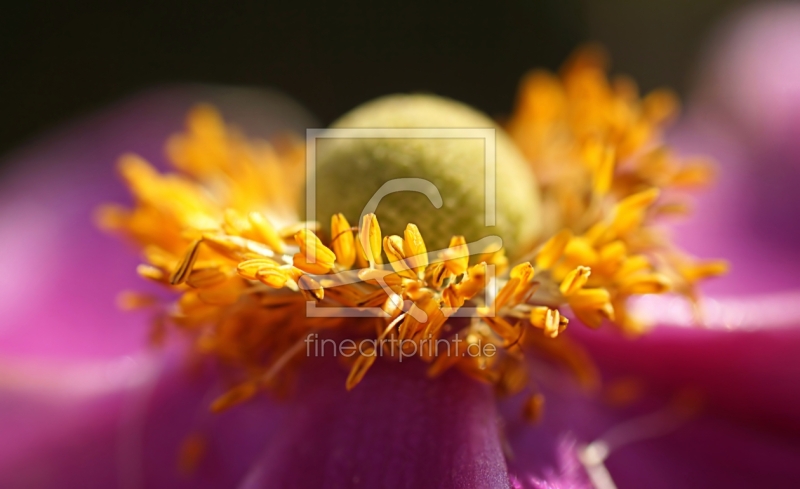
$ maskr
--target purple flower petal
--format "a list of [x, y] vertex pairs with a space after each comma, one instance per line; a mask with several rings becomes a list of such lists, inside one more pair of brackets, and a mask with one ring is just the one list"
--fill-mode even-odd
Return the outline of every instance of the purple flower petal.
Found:
[[780, 144], [784, 141], [791, 143], [797, 148], [799, 144], [796, 137], [800, 122], [798, 111], [800, 107], [800, 40], [800, 8], [796, 3], [786, 2], [753, 5], [743, 10], [723, 24], [707, 50], [695, 95], [691, 103], [696, 109], [715, 113], [718, 123], [738, 131], [737, 135], [749, 143], [764, 145]]
[[[800, 276], [795, 272], [800, 266], [800, 256], [787, 236], [786, 223], [793, 222], [796, 208], [779, 205], [766, 206], [757, 189], [768, 186], [767, 175], [763, 170], [764, 161], [753, 156], [751, 151], [727, 131], [698, 114], [681, 124], [672, 135], [671, 140], [684, 154], [702, 154], [714, 157], [719, 165], [719, 180], [707, 191], [697, 196], [694, 214], [685, 221], [676, 224], [674, 230], [677, 243], [689, 252], [705, 258], [722, 257], [732, 264], [730, 274], [703, 285], [708, 294], [725, 296], [777, 292], [800, 288]], [[788, 170], [781, 170], [782, 179], [795, 185], [800, 184], [800, 175]]]
[[330, 359], [311, 359], [309, 368], [299, 381], [300, 390], [287, 406], [289, 414], [258, 465], [254, 467], [241, 489], [270, 488], [337, 488], [356, 487], [379, 488], [504, 488], [510, 485], [501, 448], [494, 397], [490, 388], [452, 370], [436, 380], [425, 379], [424, 366], [417, 361], [402, 365], [378, 360], [361, 383], [351, 393], [344, 390], [346, 371], [330, 363]]
[[677, 142], [686, 149], [712, 154], [720, 158], [728, 198], [702, 201], [697, 204], [702, 214], [719, 218], [695, 220], [690, 233], [701, 239], [711, 238], [705, 249], [729, 243], [732, 253], [724, 255], [735, 264], [729, 282], [773, 291], [800, 285], [795, 273], [800, 258], [796, 252], [800, 229], [793, 224], [800, 218], [800, 194], [796, 191], [800, 176], [800, 86], [800, 6], [788, 3], [752, 6], [725, 23], [710, 46], [689, 111], [689, 122], [683, 125]]
[[[140, 95], [71, 126], [8, 156], [9, 170], [0, 184], [0, 264], [3, 271], [0, 283], [0, 393], [0, 480], [11, 481], [10, 487], [140, 487], [198, 487], [198, 480], [208, 481], [208, 488], [235, 485], [261, 447], [274, 417], [262, 402], [240, 410], [238, 415], [208, 416], [206, 407], [221, 388], [209, 392], [214, 376], [193, 384], [175, 360], [147, 360], [147, 315], [124, 313], [115, 306], [115, 296], [124, 288], [141, 289], [147, 285], [134, 273], [138, 258], [115, 239], [97, 231], [90, 217], [98, 204], [125, 199], [127, 192], [115, 177], [114, 162], [123, 153], [133, 151], [164, 167], [163, 146], [167, 137], [182, 127], [187, 110], [197, 102], [210, 102], [221, 108], [223, 114], [255, 136], [268, 136], [278, 130], [302, 130], [313, 121], [301, 108], [281, 95], [255, 90], [191, 86], [156, 90]], [[176, 459], [182, 440], [198, 427], [209, 433], [214, 463], [203, 463], [201, 479], [181, 478], [176, 470]]]
[[218, 105], [225, 116], [243, 126], [254, 136], [266, 136], [280, 129], [302, 131], [312, 120], [303, 110], [281, 95], [253, 90], [193, 86], [161, 89], [140, 95], [56, 133], [9, 156], [9, 173], [0, 184], [0, 269], [4, 270], [0, 283], [0, 354], [49, 357], [108, 357], [129, 352], [144, 346], [145, 317], [120, 311], [115, 304], [115, 296], [123, 289], [143, 289], [143, 281], [134, 273], [138, 258], [116, 239], [97, 230], [92, 221], [93, 210], [101, 203], [124, 200], [127, 193], [115, 174], [115, 162], [124, 152], [136, 152], [159, 166], [165, 166], [163, 151], [166, 138], [183, 127], [187, 110], [195, 103], [207, 101]]
[[[792, 487], [800, 475], [800, 450], [795, 442], [797, 434], [747, 423], [710, 406], [693, 417], [684, 417], [670, 406], [670, 390], [646, 383], [644, 396], [628, 407], [613, 406], [602, 399], [570, 388], [566, 378], [544, 389], [546, 397], [545, 417], [538, 426], [529, 426], [514, 415], [520, 406], [518, 398], [504, 402], [502, 411], [508, 420], [509, 443], [514, 453], [508, 467], [519, 488], [593, 488], [587, 477], [587, 469], [595, 472], [586, 448], [608, 443], [612, 448], [602, 465], [618, 489], [645, 487], [652, 488], [698, 488], [715, 487], [738, 488], [765, 487]], [[622, 374], [612, 373], [610, 379]]]
[[[37, 391], [35, 385], [6, 389], [0, 402], [0, 414], [7, 425], [3, 430], [7, 443], [0, 444], [0, 480], [6, 481], [4, 487], [46, 488], [50, 487], [85, 488], [89, 487], [170, 488], [235, 487], [277, 426], [282, 413], [280, 405], [260, 398], [223, 414], [213, 414], [207, 409], [211, 400], [222, 392], [217, 373], [213, 371], [190, 372], [185, 367], [182, 355], [146, 355], [90, 364], [61, 366], [57, 371], [42, 365], [28, 368], [28, 378], [49, 374], [54, 380], [71, 380], [71, 385]], [[180, 469], [180, 461], [183, 445], [194, 435], [202, 445], [197, 468], [188, 472]]]

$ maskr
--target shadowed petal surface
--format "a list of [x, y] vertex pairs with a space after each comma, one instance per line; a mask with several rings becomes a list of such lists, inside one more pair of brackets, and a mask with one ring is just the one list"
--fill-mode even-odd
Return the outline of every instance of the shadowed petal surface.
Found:
[[379, 359], [361, 383], [350, 393], [343, 389], [347, 372], [327, 359], [312, 358], [300, 381], [303, 390], [286, 406], [290, 413], [264, 455], [241, 487], [245, 489], [270, 488], [344, 488], [355, 487], [392, 489], [399, 488], [508, 488], [509, 480], [501, 448], [495, 401], [490, 388], [452, 370], [434, 381], [425, 378], [424, 365], [416, 362], [400, 365]]

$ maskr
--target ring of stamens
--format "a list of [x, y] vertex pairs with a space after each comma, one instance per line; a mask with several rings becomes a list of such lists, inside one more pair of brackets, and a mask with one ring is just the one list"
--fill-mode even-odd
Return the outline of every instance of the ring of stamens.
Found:
[[[377, 215], [367, 214], [354, 227], [342, 213], [331, 216], [331, 236], [318, 235], [319, 225], [292, 219], [303, 161], [302, 145], [288, 138], [272, 144], [249, 140], [223, 122], [215, 109], [203, 105], [190, 112], [188, 132], [170, 138], [168, 152], [179, 173], [162, 175], [139, 157], [123, 156], [119, 168], [136, 200], [133, 209], [110, 205], [98, 212], [101, 226], [123, 233], [141, 246], [147, 263], [137, 268], [140, 275], [179, 293], [177, 302], [164, 304], [144, 295], [125, 294], [127, 307], [156, 307], [159, 339], [167, 322], [188, 334], [200, 352], [239, 367], [242, 381], [212, 404], [216, 411], [248, 399], [264, 388], [284, 388], [284, 372], [299, 363], [303, 343], [309, 335], [332, 334], [373, 344], [350, 359], [346, 389], [355, 388], [379, 356], [401, 358], [410, 351], [428, 364], [431, 377], [455, 367], [479, 380], [493, 384], [499, 394], [510, 394], [531, 387], [525, 355], [539, 350], [572, 368], [585, 385], [593, 384], [593, 369], [578, 348], [562, 335], [573, 317], [593, 329], [608, 321], [631, 335], [644, 329], [626, 310], [630, 296], [674, 292], [696, 301], [696, 282], [726, 272], [725, 262], [694, 260], [672, 246], [653, 225], [658, 218], [684, 210], [673, 198], [678, 191], [707, 183], [712, 173], [706, 161], [691, 160], [683, 164], [658, 143], [658, 133], [675, 109], [675, 100], [667, 92], [655, 92], [640, 100], [629, 79], [609, 83], [595, 51], [580, 52], [559, 77], [539, 72], [528, 76], [522, 86], [518, 109], [508, 123], [509, 132], [532, 163], [542, 186], [545, 214], [546, 237], [511, 267], [501, 248], [466, 242], [462, 236], [454, 236], [446, 249], [429, 251], [417, 226], [410, 222], [402, 235], [383, 236]], [[359, 312], [358, 318], [307, 316], [308, 302], [320, 311], [341, 306]], [[543, 403], [535, 389], [525, 407], [537, 419]], [[492, 345], [496, 354], [465, 355], [471, 344]], [[446, 339], [462, 353], [444, 354], [429, 347]]]

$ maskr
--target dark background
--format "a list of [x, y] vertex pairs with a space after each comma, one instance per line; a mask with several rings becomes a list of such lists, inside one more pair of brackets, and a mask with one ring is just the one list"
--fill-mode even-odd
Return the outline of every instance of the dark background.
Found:
[[495, 116], [509, 111], [519, 78], [527, 69], [537, 66], [556, 68], [577, 44], [590, 40], [600, 41], [610, 49], [617, 69], [635, 76], [644, 89], [663, 84], [685, 91], [700, 47], [715, 22], [745, 0], [505, 0], [476, 3], [360, 3], [345, 1], [316, 5], [293, 2], [225, 3], [106, 5], [91, 8], [60, 4], [44, 5], [34, 2], [6, 4], [0, 17], [0, 57], [3, 74], [0, 81], [0, 155], [67, 118], [85, 113], [145, 87], [171, 82], [194, 81], [275, 87], [295, 97], [326, 123], [359, 103], [379, 95], [401, 91], [431, 91], [463, 100]]

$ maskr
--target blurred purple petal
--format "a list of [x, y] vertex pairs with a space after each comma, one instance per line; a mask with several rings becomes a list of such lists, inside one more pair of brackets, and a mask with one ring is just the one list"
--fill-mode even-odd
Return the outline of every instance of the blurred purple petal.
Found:
[[155, 90], [136, 97], [88, 118], [8, 156], [9, 171], [0, 184], [0, 267], [4, 272], [0, 282], [0, 293], [5, 299], [0, 304], [0, 353], [7, 355], [34, 355], [44, 357], [107, 357], [129, 352], [142, 347], [146, 322], [141, 315], [124, 313], [115, 306], [115, 296], [125, 288], [142, 288], [143, 284], [134, 271], [139, 258], [116, 239], [97, 230], [91, 219], [94, 209], [101, 203], [124, 200], [127, 193], [115, 173], [115, 162], [124, 152], [135, 152], [160, 166], [165, 166], [163, 151], [166, 138], [183, 127], [187, 110], [195, 103], [205, 101], [218, 105], [224, 116], [247, 129], [251, 135], [265, 137], [279, 130], [303, 131], [312, 121], [309, 115], [282, 95], [256, 90], [191, 86]]
[[[11, 443], [0, 444], [0, 476], [6, 487], [44, 488], [53, 487], [75, 488], [112, 487], [132, 488], [235, 487], [279, 423], [281, 406], [260, 398], [229, 412], [216, 415], [208, 411], [210, 401], [223, 391], [214, 372], [190, 372], [183, 367], [182, 355], [174, 356], [142, 355], [110, 361], [63, 365], [55, 371], [50, 367], [51, 381], [70, 381], [71, 385], [39, 391], [30, 385], [5, 390], [0, 402], [5, 426], [4, 434]], [[190, 472], [181, 471], [179, 459], [184, 442], [192, 435], [199, 436], [204, 448], [198, 467]], [[39, 365], [28, 369], [38, 371], [38, 377], [47, 373], [48, 367]]]
[[[744, 10], [723, 25], [707, 51], [689, 112], [688, 120], [679, 131], [676, 141], [684, 150], [708, 153], [719, 158], [723, 172], [721, 188], [711, 197], [697, 202], [701, 215], [684, 234], [693, 247], [704, 250], [721, 245], [718, 253], [731, 259], [735, 267], [727, 282], [737, 289], [741, 286], [762, 292], [779, 290], [800, 285], [795, 273], [800, 261], [796, 248], [800, 230], [795, 224], [800, 218], [800, 194], [796, 191], [800, 178], [800, 29], [800, 7], [795, 3], [757, 5]], [[709, 238], [704, 247], [699, 241]]]
[[[647, 298], [641, 310], [662, 321], [653, 331], [639, 338], [626, 338], [611, 330], [592, 331], [577, 325], [570, 330], [572, 338], [578, 340], [601, 369], [606, 380], [633, 379], [643, 388], [643, 396], [628, 408], [615, 407], [598, 397], [577, 391], [569, 380], [541, 370], [538, 377], [546, 396], [545, 416], [540, 426], [530, 427], [519, 419], [519, 398], [504, 402], [502, 412], [509, 421], [509, 441], [515, 454], [509, 469], [523, 487], [584, 487], [575, 482], [586, 472], [577, 468], [581, 449], [609, 432], [632, 423], [632, 442], [612, 452], [605, 465], [617, 487], [731, 487], [793, 487], [800, 478], [800, 395], [795, 387], [800, 381], [800, 368], [796, 361], [800, 346], [800, 294], [786, 293], [724, 300], [707, 300], [706, 327], [693, 324], [683, 302], [659, 297]], [[670, 397], [688, 388], [704, 401], [698, 417], [673, 424], [676, 414], [656, 425], [655, 436], [641, 436], [640, 419], [649, 413], [669, 411]], [[551, 486], [543, 485], [542, 479], [555, 484]]]
[[[122, 200], [127, 193], [115, 176], [114, 163], [122, 153], [133, 151], [164, 168], [163, 145], [169, 135], [182, 128], [186, 111], [197, 102], [210, 102], [221, 108], [225, 117], [243, 127], [252, 135], [266, 137], [280, 130], [301, 131], [313, 121], [304, 110], [280, 94], [256, 90], [190, 86], [155, 90], [135, 97], [51, 135], [7, 157], [9, 168], [0, 185], [0, 266], [0, 292], [5, 299], [0, 304], [0, 430], [5, 434], [0, 447], [0, 478], [14, 487], [206, 487], [233, 486], [263, 445], [266, 434], [273, 426], [265, 403], [254, 403], [233, 416], [210, 417], [206, 406], [221, 390], [208, 375], [200, 383], [193, 383], [177, 362], [146, 353], [148, 324], [146, 315], [121, 312], [115, 304], [115, 296], [125, 288], [142, 289], [147, 285], [134, 273], [138, 258], [115, 239], [99, 232], [90, 219], [97, 204]], [[182, 440], [200, 426], [193, 413], [198, 413], [210, 434], [211, 461], [201, 466], [201, 478], [179, 478], [176, 459]]]
[[800, 32], [797, 27], [800, 23], [800, 7], [795, 2], [757, 4], [741, 11], [719, 28], [716, 38], [712, 39], [703, 62], [695, 97], [691, 102], [695, 107], [716, 112], [721, 124], [732, 125], [747, 142], [767, 145], [791, 139], [796, 148], [800, 143], [795, 139], [800, 122], [798, 115], [800, 108]]
[[[704, 289], [708, 294], [725, 296], [776, 292], [796, 289], [800, 290], [800, 277], [795, 271], [800, 269], [800, 255], [786, 233], [795, 233], [795, 228], [786, 224], [793, 221], [797, 208], [783, 205], [766, 205], [758, 188], [769, 188], [768, 178], [763, 170], [763, 160], [754, 159], [749, 149], [723, 128], [711, 123], [705, 114], [698, 113], [675, 129], [671, 139], [683, 154], [702, 154], [714, 157], [719, 165], [719, 179], [708, 191], [696, 196], [695, 213], [685, 221], [675, 224], [674, 231], [677, 243], [689, 252], [704, 258], [723, 257], [733, 265], [728, 275], [704, 284]], [[795, 185], [800, 184], [800, 176], [784, 170], [781, 178]]]
[[[591, 488], [583, 463], [588, 463], [586, 447], [593, 443], [608, 442], [613, 445], [603, 465], [618, 489], [645, 487], [652, 488], [700, 488], [715, 487], [738, 488], [767, 487], [783, 488], [793, 487], [800, 476], [800, 449], [795, 442], [797, 434], [746, 423], [710, 405], [694, 417], [684, 418], [670, 408], [670, 389], [663, 389], [657, 384], [645, 383], [645, 395], [629, 407], [613, 406], [600, 398], [570, 388], [567, 379], [561, 379], [561, 386], [557, 379], [544, 390], [546, 397], [545, 417], [539, 426], [528, 426], [515, 415], [519, 408], [519, 398], [505, 401], [501, 410], [508, 420], [509, 442], [514, 454], [508, 467], [519, 488]], [[610, 380], [621, 375], [621, 371], [608, 370]], [[646, 374], [636, 378], [647, 379]]]

